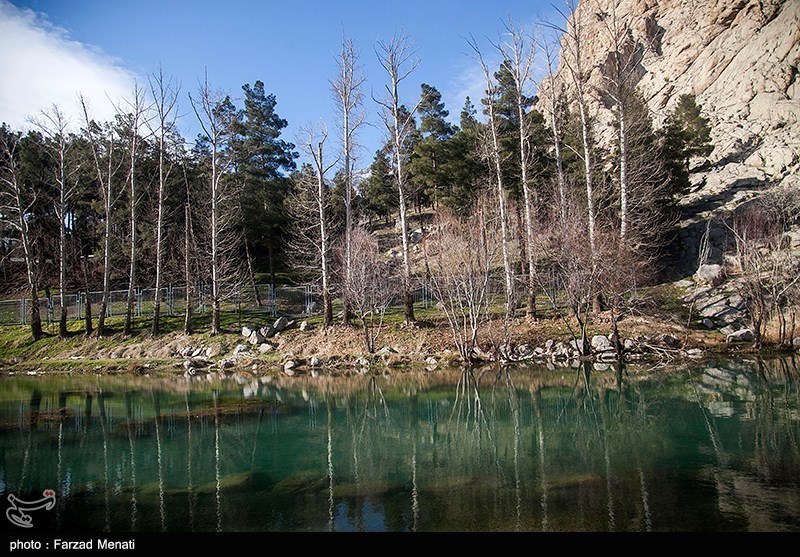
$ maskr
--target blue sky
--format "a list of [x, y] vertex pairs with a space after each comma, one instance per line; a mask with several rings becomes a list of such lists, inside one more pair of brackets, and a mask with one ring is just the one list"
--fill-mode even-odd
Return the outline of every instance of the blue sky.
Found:
[[414, 105], [423, 81], [439, 88], [455, 122], [468, 93], [476, 103], [481, 91], [479, 70], [469, 55], [465, 37], [472, 33], [488, 54], [491, 49], [486, 38], [497, 39], [507, 17], [524, 26], [544, 18], [557, 19], [550, 0], [442, 1], [403, 0], [399, 2], [230, 0], [226, 2], [167, 0], [0, 0], [0, 120], [22, 127], [25, 117], [53, 101], [69, 111], [79, 89], [91, 100], [93, 111], [104, 117], [108, 98], [124, 94], [134, 78], [142, 81], [160, 65], [181, 83], [181, 130], [191, 140], [197, 132], [186, 94], [197, 89], [198, 79], [207, 68], [210, 85], [240, 98], [242, 84], [263, 80], [267, 91], [276, 95], [278, 113], [290, 122], [284, 137], [292, 142], [299, 126], [324, 119], [332, 130], [336, 123], [329, 82], [336, 72], [335, 57], [343, 32], [354, 40], [361, 52], [361, 64], [366, 72], [365, 100], [368, 122], [359, 136], [363, 147], [360, 166], [368, 165], [383, 136], [376, 103], [369, 96], [382, 94], [385, 77], [377, 62], [374, 45], [399, 30], [410, 37], [421, 63], [400, 92], [404, 102]]

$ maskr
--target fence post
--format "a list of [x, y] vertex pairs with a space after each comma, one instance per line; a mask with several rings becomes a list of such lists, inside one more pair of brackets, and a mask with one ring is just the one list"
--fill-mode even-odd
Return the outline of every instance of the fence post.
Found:
[[20, 323], [25, 326], [26, 322], [27, 311], [26, 304], [26, 298], [22, 298], [20, 301]]

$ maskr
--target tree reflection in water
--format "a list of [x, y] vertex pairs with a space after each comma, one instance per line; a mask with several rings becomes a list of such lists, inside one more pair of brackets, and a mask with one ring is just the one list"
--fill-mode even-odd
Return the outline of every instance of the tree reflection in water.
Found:
[[795, 359], [708, 363], [664, 370], [586, 365], [553, 371], [515, 366], [444, 370], [436, 373], [278, 378], [233, 377], [145, 384], [136, 379], [7, 379], [0, 409], [3, 493], [30, 494], [57, 485], [59, 502], [48, 524], [52, 529], [141, 530], [508, 530], [513, 531], [800, 530], [800, 405]]

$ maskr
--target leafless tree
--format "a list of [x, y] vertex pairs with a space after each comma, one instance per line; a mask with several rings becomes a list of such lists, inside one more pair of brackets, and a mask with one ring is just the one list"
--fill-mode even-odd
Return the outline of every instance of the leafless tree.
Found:
[[472, 362], [478, 359], [476, 353], [480, 328], [490, 320], [490, 282], [493, 270], [499, 263], [501, 248], [499, 218], [492, 199], [488, 195], [481, 197], [469, 219], [462, 219], [444, 210], [438, 211], [435, 216], [431, 234], [425, 240], [426, 263], [430, 271], [428, 280], [439, 309], [446, 317], [452, 333], [454, 345], [465, 362]]
[[147, 125], [147, 112], [149, 108], [146, 104], [146, 91], [135, 82], [131, 98], [123, 101], [128, 106], [117, 106], [117, 114], [124, 123], [125, 131], [129, 142], [128, 149], [128, 172], [127, 181], [129, 185], [129, 214], [130, 246], [128, 284], [126, 303], [126, 310], [123, 333], [126, 337], [131, 334], [133, 309], [136, 297], [135, 289], [137, 282], [137, 254], [140, 248], [138, 241], [139, 214], [138, 209], [142, 194], [137, 188], [137, 163], [141, 154], [139, 150], [143, 139], [140, 133], [143, 126]]
[[784, 231], [777, 219], [762, 207], [755, 205], [745, 209], [735, 219], [729, 229], [733, 233], [735, 249], [733, 274], [737, 275], [735, 283], [741, 296], [744, 300], [746, 309], [750, 318], [754, 341], [754, 348], [759, 349], [763, 346], [766, 329], [771, 319], [775, 318], [779, 319], [779, 342], [786, 342], [785, 312], [788, 305], [797, 300], [798, 281], [800, 280], [800, 264], [782, 240]]
[[184, 324], [183, 329], [184, 334], [189, 335], [193, 332], [192, 312], [193, 292], [193, 262], [195, 259], [192, 254], [197, 252], [197, 245], [194, 238], [192, 222], [192, 205], [193, 197], [187, 173], [185, 158], [181, 158], [181, 166], [184, 182], [185, 193], [184, 204], [184, 241], [183, 266], [185, 290]]
[[399, 86], [417, 67], [419, 63], [411, 50], [408, 37], [396, 33], [388, 43], [378, 42], [377, 54], [379, 62], [389, 77], [389, 83], [385, 86], [386, 97], [375, 101], [384, 109], [383, 120], [390, 137], [394, 160], [394, 174], [399, 196], [399, 207], [403, 263], [403, 299], [405, 324], [411, 324], [415, 321], [412, 290], [412, 274], [409, 245], [407, 215], [407, 172], [404, 167], [408, 157], [406, 139], [412, 128], [413, 115], [416, 111], [416, 107], [405, 115], [400, 101]]
[[30, 294], [31, 330], [34, 341], [44, 337], [40, 317], [38, 255], [34, 253], [35, 241], [29, 218], [31, 210], [37, 201], [37, 193], [32, 186], [24, 181], [19, 163], [19, 151], [21, 136], [12, 132], [3, 126], [0, 130], [0, 187], [0, 220], [18, 233], [26, 268], [26, 275]]
[[595, 240], [596, 222], [595, 199], [593, 177], [594, 164], [592, 156], [592, 137], [590, 117], [588, 104], [589, 86], [588, 82], [589, 74], [584, 50], [586, 9], [582, 4], [578, 4], [573, 0], [565, 0], [570, 14], [560, 13], [566, 22], [563, 26], [546, 22], [547, 26], [562, 33], [561, 61], [570, 77], [574, 87], [575, 101], [578, 106], [581, 125], [582, 156], [584, 168], [584, 176], [587, 204], [588, 230], [589, 243], [593, 254], [595, 251]]
[[[328, 130], [323, 126], [318, 129], [308, 127], [301, 131], [301, 136], [297, 143], [313, 161], [314, 174], [301, 173], [297, 186], [299, 187], [290, 204], [295, 226], [295, 240], [291, 246], [305, 259], [313, 261], [321, 279], [323, 312], [323, 321], [325, 328], [333, 324], [333, 317], [331, 293], [331, 241], [329, 235], [329, 200], [328, 187], [325, 176], [339, 161], [325, 162], [324, 149], [328, 136]], [[343, 255], [344, 263], [352, 255], [349, 235], [344, 238]], [[317, 214], [316, 220], [308, 217], [313, 214]], [[349, 274], [345, 271], [345, 282]]]
[[630, 196], [628, 149], [629, 131], [628, 103], [635, 89], [636, 53], [636, 45], [631, 33], [632, 22], [629, 17], [623, 18], [618, 16], [614, 3], [607, 7], [609, 11], [599, 10], [596, 15], [600, 20], [610, 45], [606, 59], [601, 66], [602, 73], [605, 84], [604, 91], [616, 116], [618, 147], [618, 169], [620, 212], [620, 237], [624, 242], [628, 233], [631, 216], [629, 210], [629, 194]]
[[350, 276], [344, 285], [347, 295], [351, 301], [353, 310], [360, 322], [363, 330], [365, 349], [370, 353], [374, 353], [376, 340], [381, 332], [386, 311], [392, 302], [396, 292], [394, 287], [396, 275], [391, 264], [383, 259], [376, 239], [361, 227], [357, 226], [353, 229], [351, 237], [351, 252], [353, 263]]
[[59, 255], [59, 299], [60, 305], [59, 328], [59, 338], [65, 338], [67, 334], [67, 267], [69, 263], [67, 255], [67, 237], [66, 230], [71, 201], [76, 187], [76, 178], [79, 167], [70, 160], [70, 154], [73, 143], [69, 139], [69, 132], [70, 120], [57, 105], [53, 104], [47, 109], [42, 110], [40, 115], [32, 121], [46, 139], [45, 144], [51, 157], [55, 164], [53, 182], [57, 196], [54, 200], [55, 215], [58, 221], [59, 235], [58, 251]]
[[118, 173], [124, 162], [122, 158], [117, 156], [118, 140], [113, 128], [100, 126], [90, 118], [87, 102], [83, 96], [79, 96], [79, 101], [83, 112], [85, 128], [84, 133], [91, 149], [96, 179], [99, 187], [102, 204], [102, 217], [104, 226], [103, 235], [103, 293], [96, 331], [99, 337], [103, 337], [105, 333], [105, 320], [110, 302], [112, 215], [122, 192], [115, 189]]
[[510, 71], [514, 88], [514, 102], [517, 114], [519, 141], [519, 158], [523, 196], [523, 227], [528, 276], [526, 309], [528, 317], [533, 318], [536, 314], [536, 250], [534, 238], [535, 193], [530, 178], [531, 150], [532, 150], [529, 118], [526, 110], [527, 94], [533, 83], [533, 72], [536, 55], [535, 44], [525, 31], [520, 28], [510, 19], [505, 23], [507, 40], [498, 44], [497, 48]]
[[486, 153], [492, 167], [496, 187], [501, 233], [501, 244], [506, 292], [505, 328], [508, 332], [508, 327], [515, 314], [516, 307], [513, 272], [511, 254], [511, 237], [509, 229], [509, 215], [507, 197], [503, 182], [502, 161], [503, 163], [500, 141], [499, 123], [496, 112], [496, 101], [498, 86], [490, 71], [476, 42], [470, 37], [469, 44], [475, 54], [475, 58], [483, 72], [486, 86], [486, 108], [488, 120], [485, 132], [487, 136], [483, 142], [486, 146]]
[[568, 218], [564, 220], [557, 220], [552, 228], [548, 250], [548, 273], [540, 273], [539, 279], [542, 288], [556, 313], [562, 320], [576, 342], [582, 354], [589, 354], [590, 346], [587, 333], [594, 295], [599, 289], [600, 266], [593, 264], [595, 254], [585, 240], [585, 226], [576, 215], [568, 213]]
[[[343, 273], [344, 281], [349, 276], [352, 264], [351, 243], [350, 235], [353, 227], [353, 197], [354, 193], [353, 172], [355, 137], [357, 131], [365, 120], [365, 113], [363, 109], [363, 95], [362, 88], [366, 77], [359, 64], [359, 53], [351, 38], [342, 37], [340, 52], [336, 60], [338, 69], [337, 77], [330, 82], [340, 119], [341, 147], [341, 159], [344, 183], [344, 197], [345, 213]], [[349, 325], [350, 301], [344, 298], [343, 323]]]
[[231, 163], [225, 153], [231, 133], [231, 126], [233, 115], [232, 104], [229, 98], [220, 92], [211, 89], [206, 75], [204, 81], [200, 83], [197, 98], [189, 95], [190, 102], [209, 145], [210, 171], [207, 192], [208, 196], [209, 216], [208, 222], [210, 246], [209, 261], [212, 307], [211, 335], [221, 334], [220, 316], [222, 299], [224, 295], [223, 284], [234, 274], [232, 257], [238, 242], [238, 236], [233, 225], [235, 219], [230, 210], [231, 201], [235, 199], [234, 184], [230, 181], [224, 180], [224, 175]]
[[563, 163], [562, 150], [562, 132], [559, 114], [563, 102], [561, 77], [555, 72], [556, 54], [556, 46], [548, 39], [539, 39], [540, 50], [544, 52], [547, 68], [548, 83], [546, 87], [540, 89], [543, 93], [548, 105], [547, 110], [550, 116], [550, 125], [553, 138], [559, 205], [559, 213], [562, 220], [566, 219], [567, 211], [567, 185]]
[[158, 71], [148, 78], [149, 87], [155, 114], [150, 126], [151, 132], [156, 138], [158, 155], [158, 181], [156, 185], [156, 209], [157, 213], [155, 227], [155, 272], [153, 317], [151, 331], [153, 335], [159, 334], [160, 330], [161, 289], [163, 277], [163, 269], [164, 231], [166, 204], [166, 185], [173, 167], [171, 160], [168, 156], [169, 142], [168, 137], [175, 124], [178, 94], [179, 88], [173, 79], [165, 76], [163, 71], [160, 67]]

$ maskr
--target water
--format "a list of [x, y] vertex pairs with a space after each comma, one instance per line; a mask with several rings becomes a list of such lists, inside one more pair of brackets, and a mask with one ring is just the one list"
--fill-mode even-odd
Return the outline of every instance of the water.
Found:
[[[756, 360], [653, 369], [489, 368], [441, 373], [403, 373], [389, 377], [207, 378], [17, 377], [3, 379], [0, 391], [0, 498], [38, 499], [46, 488], [56, 491], [56, 507], [31, 512], [35, 530], [96, 531], [637, 531], [800, 531], [800, 372], [796, 360]], [[4, 530], [16, 529], [2, 517]]]

